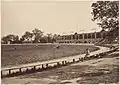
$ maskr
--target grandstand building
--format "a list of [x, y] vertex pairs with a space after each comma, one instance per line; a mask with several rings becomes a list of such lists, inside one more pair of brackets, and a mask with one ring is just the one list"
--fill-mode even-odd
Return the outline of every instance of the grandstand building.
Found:
[[96, 43], [101, 41], [107, 34], [107, 32], [103, 30], [99, 32], [88, 33], [76, 34], [78, 33], [67, 35], [60, 35], [56, 41], [58, 43]]

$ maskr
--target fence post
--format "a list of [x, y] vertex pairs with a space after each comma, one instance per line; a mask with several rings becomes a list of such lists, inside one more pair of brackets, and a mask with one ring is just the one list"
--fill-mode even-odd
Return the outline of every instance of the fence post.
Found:
[[34, 66], [34, 70], [36, 70], [36, 66]]
[[42, 70], [44, 67], [42, 63], [42, 65]]
[[61, 65], [59, 64], [61, 63], [57, 62], [57, 66]]
[[11, 73], [11, 69], [9, 69], [9, 76]]
[[64, 61], [62, 61], [62, 65], [64, 65]]
[[20, 74], [22, 72], [20, 67], [19, 70]]
[[48, 64], [46, 64], [46, 68], [48, 68]]
[[67, 61], [65, 61], [65, 64], [67, 64]]
[[75, 59], [73, 59], [73, 62], [75, 62]]

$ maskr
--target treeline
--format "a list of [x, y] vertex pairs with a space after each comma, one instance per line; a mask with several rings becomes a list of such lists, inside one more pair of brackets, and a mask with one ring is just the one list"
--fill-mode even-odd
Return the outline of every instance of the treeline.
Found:
[[4, 44], [13, 44], [28, 43], [51, 43], [56, 42], [56, 38], [57, 39], [59, 35], [55, 34], [49, 33], [46, 35], [45, 36], [44, 32], [36, 28], [33, 30], [32, 31], [32, 32], [27, 31], [24, 33], [25, 34], [21, 36], [23, 37], [20, 37], [17, 35], [10, 34], [6, 36], [3, 36], [1, 40], [1, 43]]

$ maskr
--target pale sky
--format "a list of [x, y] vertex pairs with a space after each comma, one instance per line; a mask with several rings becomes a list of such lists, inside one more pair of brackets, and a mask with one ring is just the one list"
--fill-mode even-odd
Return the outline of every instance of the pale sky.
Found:
[[36, 28], [40, 29], [46, 33], [69, 34], [72, 32], [80, 32], [81, 29], [85, 31], [83, 32], [91, 32], [93, 28], [96, 28], [96, 31], [99, 31], [100, 29], [97, 25], [96, 23], [91, 20], [92, 16], [91, 15], [91, 6], [92, 2], [90, 1], [81, 1], [77, 2], [67, 1], [49, 2], [33, 1], [23, 1], [19, 2], [11, 1], [7, 2], [6, 0], [6, 2], [2, 2], [2, 18], [1, 22], [2, 27], [1, 32], [2, 36], [4, 35], [11, 34], [15, 34], [20, 36], [23, 35], [25, 31], [30, 31], [30, 32], [35, 28]]

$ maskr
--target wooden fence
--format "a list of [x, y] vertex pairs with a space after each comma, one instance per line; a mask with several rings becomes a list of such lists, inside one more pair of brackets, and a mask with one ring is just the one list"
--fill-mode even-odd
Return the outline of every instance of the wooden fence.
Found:
[[28, 66], [23, 67], [13, 68], [1, 70], [1, 78], [7, 77], [11, 77], [21, 75], [32, 73], [37, 72], [39, 72], [51, 69], [56, 68], [60, 68], [58, 67], [69, 65], [74, 63], [81, 62], [92, 59], [97, 58], [101, 58], [105, 55], [107, 54], [115, 51], [119, 49], [117, 48], [114, 49], [106, 52], [104, 52], [97, 54], [86, 57], [79, 58], [75, 58], [71, 60], [67, 61], [67, 60], [64, 61], [54, 62], [41, 64]]

